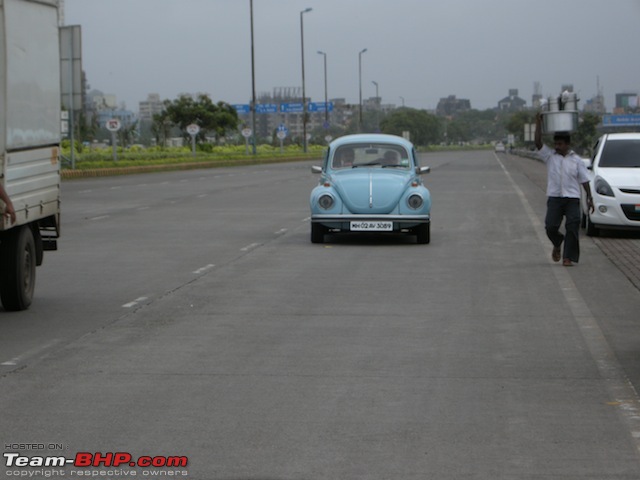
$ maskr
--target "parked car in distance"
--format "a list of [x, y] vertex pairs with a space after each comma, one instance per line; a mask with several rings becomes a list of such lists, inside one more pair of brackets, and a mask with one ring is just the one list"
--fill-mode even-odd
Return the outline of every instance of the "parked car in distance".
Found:
[[311, 220], [311, 243], [322, 243], [326, 234], [342, 232], [385, 232], [406, 233], [416, 235], [417, 243], [424, 244], [430, 243], [431, 199], [430, 192], [423, 184], [421, 175], [429, 172], [431, 168], [419, 166], [414, 146], [403, 138], [391, 135], [375, 134], [357, 134], [338, 138], [330, 144], [322, 166], [312, 166], [312, 171], [321, 175], [319, 183], [312, 191], [310, 198]]
[[640, 133], [613, 133], [601, 136], [598, 141], [594, 150], [594, 154], [588, 167], [591, 174], [590, 185], [594, 201], [595, 213], [589, 213], [584, 192], [581, 199], [583, 215], [583, 224], [589, 236], [598, 236], [601, 229], [640, 230]]
[[499, 142], [495, 144], [495, 152], [500, 153], [505, 153], [506, 151], [505, 145], [501, 142]]

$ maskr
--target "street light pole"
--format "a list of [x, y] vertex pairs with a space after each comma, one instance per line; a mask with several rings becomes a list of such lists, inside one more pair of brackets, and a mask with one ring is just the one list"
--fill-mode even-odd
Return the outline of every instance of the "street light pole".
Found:
[[329, 114], [328, 105], [327, 80], [327, 54], [324, 52], [320, 51], [316, 52], [324, 56], [324, 84], [325, 90], [324, 88], [325, 104], [325, 126], [328, 126], [329, 123], [328, 118], [328, 112]]
[[379, 87], [378, 82], [374, 81], [372, 81], [376, 88], [376, 103], [377, 101], [379, 105], [380, 104], [379, 95]]
[[255, 62], [254, 49], [253, 6], [253, 0], [250, 0], [250, 19], [251, 41], [251, 65], [252, 87], [252, 100], [251, 104], [252, 126], [252, 147], [253, 155], [257, 154], [256, 145], [256, 100], [255, 77]]
[[362, 54], [366, 52], [368, 48], [365, 48], [359, 52], [359, 127], [360, 133], [362, 130], [362, 122], [363, 124], [362, 115]]
[[307, 8], [300, 12], [301, 45], [302, 73], [302, 92], [303, 114], [303, 149], [304, 153], [307, 153], [307, 133], [306, 129], [307, 119], [306, 96], [305, 91], [305, 75], [304, 52], [304, 41], [303, 18], [303, 14], [312, 11], [312, 8]]

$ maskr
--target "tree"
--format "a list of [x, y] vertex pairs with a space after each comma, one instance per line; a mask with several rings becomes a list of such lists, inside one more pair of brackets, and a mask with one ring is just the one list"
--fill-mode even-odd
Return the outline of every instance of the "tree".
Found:
[[595, 113], [587, 112], [582, 114], [577, 130], [572, 141], [574, 149], [581, 152], [585, 155], [591, 157], [593, 153], [593, 148], [599, 135], [597, 128], [601, 121], [601, 117]]
[[536, 115], [534, 111], [519, 111], [512, 114], [507, 120], [505, 125], [506, 130], [517, 138], [523, 139], [524, 134], [524, 128], [525, 124], [530, 124], [535, 123], [535, 115]]
[[401, 136], [404, 131], [410, 132], [410, 137], [413, 143], [420, 145], [427, 145], [439, 142], [441, 135], [441, 121], [435, 116], [430, 114], [424, 110], [420, 110], [409, 108], [401, 108], [392, 112], [380, 121], [380, 128], [382, 132]]
[[209, 96], [205, 94], [199, 94], [196, 99], [188, 95], [183, 95], [173, 101], [165, 100], [164, 104], [168, 119], [174, 124], [180, 128], [183, 133], [183, 137], [188, 141], [191, 137], [186, 131], [186, 127], [191, 124], [197, 124], [201, 129], [196, 139], [198, 141], [204, 141], [208, 133], [212, 133], [219, 137], [224, 136], [228, 129], [237, 130], [238, 119], [236, 110], [230, 105], [224, 102], [213, 103]]
[[156, 144], [166, 148], [166, 143], [170, 135], [172, 127], [172, 123], [166, 110], [163, 110], [161, 113], [153, 115], [153, 119], [151, 127], [151, 131], [154, 136], [156, 140]]

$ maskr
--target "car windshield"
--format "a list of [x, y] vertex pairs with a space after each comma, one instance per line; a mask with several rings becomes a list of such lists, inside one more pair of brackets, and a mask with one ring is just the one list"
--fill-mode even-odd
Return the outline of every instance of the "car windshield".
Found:
[[624, 168], [640, 168], [640, 139], [627, 139], [623, 140], [610, 140], [605, 143], [599, 162], [599, 167]]
[[365, 143], [359, 143], [357, 144], [349, 144], [343, 145], [337, 148], [333, 156], [331, 165], [333, 169], [340, 169], [378, 166], [382, 168], [389, 168], [408, 169], [410, 166], [409, 153], [404, 147], [395, 144]]

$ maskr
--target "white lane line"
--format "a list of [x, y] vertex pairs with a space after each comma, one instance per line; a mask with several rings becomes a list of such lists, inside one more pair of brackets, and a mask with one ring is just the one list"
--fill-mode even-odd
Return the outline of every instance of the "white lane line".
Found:
[[245, 252], [253, 249], [259, 246], [261, 244], [257, 243], [253, 243], [251, 244], [246, 246], [240, 249], [241, 251], [245, 251]]
[[34, 348], [27, 351], [22, 354], [4, 362], [0, 363], [1, 366], [15, 366], [26, 359], [37, 355], [51, 348], [57, 344], [62, 340], [59, 339], [53, 339], [45, 344]]
[[216, 266], [213, 264], [209, 264], [196, 270], [191, 273], [193, 273], [197, 275], [201, 274], [211, 269]]
[[307, 222], [311, 220], [311, 217], [305, 217], [305, 218], [300, 221], [302, 222]]
[[120, 186], [114, 186], [110, 187], [110, 190], [120, 190], [123, 188]]
[[122, 305], [123, 308], [131, 308], [136, 306], [142, 302], [148, 299], [148, 297], [139, 297], [133, 301]]
[[[609, 405], [618, 407], [635, 443], [636, 450], [640, 453], [640, 399], [636, 390], [626, 375], [609, 344], [598, 323], [575, 284], [567, 268], [554, 264], [552, 270], [573, 316], [575, 322], [581, 332], [582, 336], [612, 399]], [[542, 222], [537, 217], [523, 192], [513, 179], [498, 156], [494, 153], [497, 160], [519, 198], [534, 228], [541, 245], [546, 247], [549, 243], [543, 228]], [[551, 264], [551, 259], [547, 260]]]
[[105, 219], [110, 217], [110, 215], [100, 215], [102, 216], [98, 216], [89, 218], [89, 220], [93, 221]]
[[204, 193], [206, 194], [201, 194], [197, 195], [197, 198], [203, 198], [208, 197], [208, 194]]
[[81, 194], [90, 193], [93, 191], [90, 189], [86, 189], [88, 190], [82, 190], [77, 193]]
[[273, 233], [276, 235], [281, 235], [287, 232], [288, 230], [287, 228], [283, 228]]

